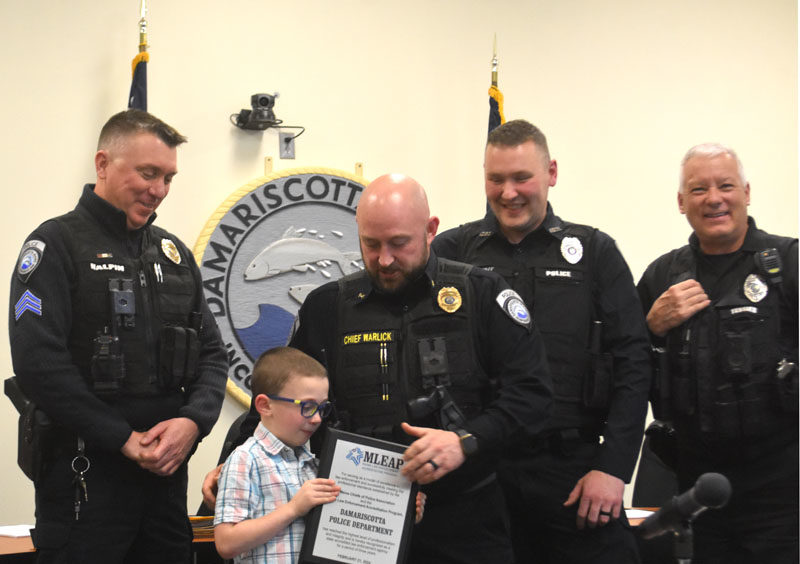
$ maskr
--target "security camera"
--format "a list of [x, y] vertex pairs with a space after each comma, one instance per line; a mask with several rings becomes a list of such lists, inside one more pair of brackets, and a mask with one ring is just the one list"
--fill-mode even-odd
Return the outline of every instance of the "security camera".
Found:
[[251, 96], [251, 106], [255, 109], [269, 109], [273, 108], [275, 103], [275, 99], [280, 94], [276, 93], [273, 95], [267, 94], [255, 94]]
[[277, 92], [273, 94], [259, 93], [251, 95], [251, 110], [242, 109], [236, 117], [235, 125], [243, 129], [254, 130], [265, 130], [280, 124], [282, 121], [277, 119], [273, 110], [275, 104], [275, 100], [279, 95]]

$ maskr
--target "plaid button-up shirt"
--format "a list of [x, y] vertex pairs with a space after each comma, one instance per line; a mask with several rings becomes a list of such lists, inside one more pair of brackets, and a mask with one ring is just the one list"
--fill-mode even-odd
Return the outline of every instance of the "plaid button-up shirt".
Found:
[[[279, 506], [288, 502], [298, 491], [304, 482], [317, 476], [317, 463], [307, 444], [298, 448], [287, 447], [260, 423], [252, 436], [235, 450], [226, 461], [220, 476], [214, 523], [236, 523], [268, 514]], [[298, 561], [305, 525], [300, 517], [266, 543], [234, 558], [235, 563], [282, 564], [293, 564]]]

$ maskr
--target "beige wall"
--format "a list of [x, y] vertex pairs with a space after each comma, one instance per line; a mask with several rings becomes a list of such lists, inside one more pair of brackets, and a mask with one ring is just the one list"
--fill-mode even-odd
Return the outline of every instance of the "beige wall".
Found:
[[[355, 161], [364, 161], [367, 178], [391, 171], [410, 173], [427, 186], [432, 206], [446, 228], [480, 215], [484, 208], [481, 171], [493, 33], [497, 34], [501, 87], [506, 97], [506, 117], [527, 117], [545, 130], [561, 173], [550, 198], [563, 218], [595, 224], [615, 236], [637, 279], [650, 260], [685, 241], [689, 229], [675, 206], [677, 164], [691, 144], [714, 140], [737, 147], [752, 185], [752, 212], [764, 229], [797, 236], [797, 10], [795, 1], [709, 0], [642, 1], [540, 0], [408, 0], [404, 2], [299, 0], [294, 2], [150, 0], [150, 110], [187, 134], [191, 141], [180, 150], [180, 171], [158, 220], [191, 246], [209, 216], [233, 189], [263, 174], [263, 156], [274, 155], [277, 168], [314, 165], [352, 170]], [[6, 269], [0, 294], [8, 295], [7, 281], [24, 237], [41, 221], [73, 207], [83, 182], [93, 180], [92, 152], [100, 125], [113, 113], [124, 108], [137, 38], [138, 1], [0, 0], [0, 35], [3, 39], [0, 168], [5, 176], [0, 262]], [[33, 522], [33, 489], [15, 465], [16, 416], [9, 401], [0, 400], [0, 507], [0, 524]], [[297, 160], [278, 161], [277, 132], [243, 132], [231, 126], [227, 116], [249, 105], [250, 94], [278, 90], [277, 117], [308, 129], [297, 141]], [[192, 460], [189, 508], [197, 508], [201, 476], [215, 462], [225, 431], [241, 407], [227, 399], [220, 422]], [[12, 370], [7, 347], [0, 347], [0, 362], [8, 375]]]

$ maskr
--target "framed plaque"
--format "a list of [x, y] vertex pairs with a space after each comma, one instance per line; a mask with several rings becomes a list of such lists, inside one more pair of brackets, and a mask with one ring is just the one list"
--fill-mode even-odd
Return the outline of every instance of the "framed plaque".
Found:
[[402, 454], [407, 446], [328, 428], [320, 457], [319, 477], [333, 479], [342, 489], [336, 501], [313, 508], [308, 515], [299, 561], [305, 563], [397, 564], [405, 562], [416, 512], [416, 497], [418, 485], [409, 481], [400, 473], [403, 463]]

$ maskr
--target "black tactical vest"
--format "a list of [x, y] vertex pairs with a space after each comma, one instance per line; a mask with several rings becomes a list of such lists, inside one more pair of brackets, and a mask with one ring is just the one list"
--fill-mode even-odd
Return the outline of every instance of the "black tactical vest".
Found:
[[[787, 415], [781, 407], [776, 376], [777, 363], [786, 355], [781, 349], [780, 311], [783, 306], [782, 289], [761, 272], [752, 258], [754, 253], [744, 253], [732, 271], [719, 280], [718, 297], [709, 306], [667, 334], [667, 364], [669, 387], [660, 398], [678, 427], [699, 431], [705, 439], [748, 441], [784, 430], [788, 422]], [[674, 251], [669, 272], [669, 286], [688, 279], [698, 279], [695, 251], [688, 245]], [[755, 231], [759, 248], [779, 247], [780, 240], [787, 240]]]
[[492, 241], [483, 241], [493, 233], [483, 231], [483, 222], [479, 221], [464, 226], [460, 241], [457, 259], [499, 273], [514, 290], [518, 292], [532, 313], [544, 342], [554, 388], [554, 406], [548, 429], [587, 428], [597, 429], [605, 418], [611, 386], [611, 357], [597, 350], [594, 360], [590, 348], [594, 311], [594, 291], [592, 273], [588, 266], [591, 261], [595, 229], [589, 226], [567, 223], [563, 229], [564, 237], [576, 237], [581, 243], [583, 255], [574, 265], [566, 260], [561, 249], [562, 238], [548, 236], [546, 246], [542, 249], [537, 248], [516, 256], [508, 256], [492, 248]]
[[[399, 430], [399, 422], [407, 421], [414, 425], [441, 427], [433, 413], [421, 419], [410, 418], [407, 404], [409, 400], [429, 395], [437, 385], [445, 385], [466, 419], [476, 416], [490, 399], [490, 383], [477, 361], [472, 331], [472, 314], [473, 292], [467, 276], [470, 267], [439, 258], [436, 280], [426, 298], [404, 309], [401, 315], [391, 315], [378, 299], [363, 294], [364, 280], [368, 275], [363, 271], [339, 279], [337, 338], [340, 342], [337, 356], [335, 398], [338, 411], [348, 429], [356, 433], [406, 443], [410, 438]], [[449, 314], [440, 304], [440, 300], [456, 294], [461, 304], [455, 312]]]
[[[68, 343], [74, 361], [90, 385], [96, 381], [98, 348], [97, 341], [103, 335], [116, 334], [124, 363], [124, 376], [119, 383], [119, 389], [107, 391], [109, 395], [143, 396], [178, 390], [194, 377], [199, 350], [198, 334], [200, 327], [199, 298], [200, 286], [186, 257], [182, 255], [166, 231], [151, 225], [144, 229], [142, 235], [142, 253], [137, 258], [120, 238], [113, 237], [83, 210], [78, 209], [56, 219], [64, 233], [66, 244], [74, 265], [77, 279], [72, 291], [72, 329]], [[112, 314], [113, 309], [110, 286], [112, 280], [115, 287], [132, 289], [133, 304], [129, 304], [130, 294], [121, 294], [122, 307], [133, 307], [135, 314], [126, 317]]]

